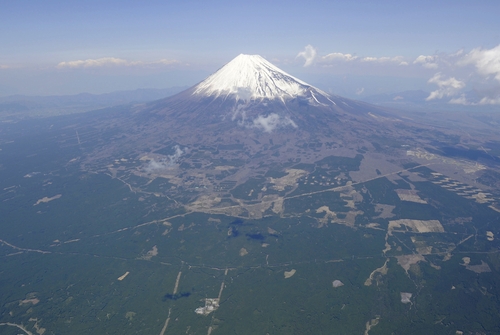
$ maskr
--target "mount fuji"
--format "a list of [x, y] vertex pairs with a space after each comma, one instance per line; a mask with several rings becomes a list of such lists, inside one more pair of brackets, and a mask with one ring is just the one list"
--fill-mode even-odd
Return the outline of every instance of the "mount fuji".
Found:
[[[410, 122], [381, 107], [329, 94], [285, 72], [258, 55], [245, 55], [241, 54], [207, 78], [191, 88], [170, 97], [144, 104], [131, 106], [128, 111], [120, 108], [116, 118], [110, 115], [108, 121], [103, 121], [99, 127], [105, 131], [116, 128], [113, 132], [124, 134], [103, 145], [88, 158], [92, 161], [101, 160], [105, 165], [110, 153], [120, 151], [140, 157], [146, 153], [160, 153], [165, 156], [157, 159], [170, 162], [172, 157], [176, 157], [177, 148], [184, 152], [182, 156], [187, 166], [197, 166], [196, 160], [187, 164], [185, 150], [219, 152], [222, 161], [232, 157], [246, 163], [239, 167], [244, 179], [255, 174], [257, 166], [280, 164], [284, 161], [314, 162], [331, 155], [355, 156], [361, 151], [373, 150], [373, 138], [384, 138], [384, 141], [404, 136], [407, 130], [401, 130], [402, 123], [410, 127]], [[221, 148], [234, 148], [229, 151], [220, 151]]]
[[142, 110], [145, 114], [162, 115], [167, 118], [171, 124], [175, 124], [176, 129], [183, 129], [194, 125], [198, 127], [214, 126], [223, 127], [235, 126], [244, 129], [251, 129], [267, 133], [281, 130], [330, 128], [330, 122], [338, 123], [341, 116], [360, 116], [371, 122], [375, 119], [367, 115], [385, 115], [383, 109], [364, 103], [329, 94], [285, 72], [258, 55], [247, 55], [241, 54], [213, 74], [198, 84], [174, 96], [148, 104]]

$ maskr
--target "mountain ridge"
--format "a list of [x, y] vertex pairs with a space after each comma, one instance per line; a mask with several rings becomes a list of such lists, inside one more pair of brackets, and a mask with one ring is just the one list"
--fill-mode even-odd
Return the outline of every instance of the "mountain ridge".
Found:
[[100, 94], [82, 93], [71, 95], [32, 96], [26, 95], [13, 95], [4, 97], [0, 97], [0, 119], [15, 120], [37, 117], [37, 118], [86, 112], [99, 109], [108, 108], [120, 105], [144, 103], [164, 98], [178, 93], [186, 89], [186, 87], [173, 87], [164, 89], [142, 89], [118, 91]]

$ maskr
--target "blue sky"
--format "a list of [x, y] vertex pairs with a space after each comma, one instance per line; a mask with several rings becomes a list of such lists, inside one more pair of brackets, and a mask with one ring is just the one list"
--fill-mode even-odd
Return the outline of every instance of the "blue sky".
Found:
[[458, 100], [462, 92], [475, 88], [483, 90], [492, 101], [496, 99], [500, 82], [500, 1], [465, 1], [461, 0], [423, 1], [248, 1], [70, 1], [12, 1], [0, 0], [0, 95], [17, 94], [71, 94], [83, 92], [102, 93], [118, 90], [142, 88], [162, 88], [195, 84], [240, 53], [260, 54], [289, 73], [330, 92], [353, 97], [409, 89], [442, 90], [435, 95]]

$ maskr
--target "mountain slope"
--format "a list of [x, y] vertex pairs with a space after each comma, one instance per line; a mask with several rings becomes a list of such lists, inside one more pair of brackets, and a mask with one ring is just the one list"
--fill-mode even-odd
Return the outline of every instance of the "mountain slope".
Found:
[[289, 161], [315, 162], [329, 155], [343, 155], [353, 157], [361, 151], [372, 148], [373, 137], [387, 139], [397, 137], [403, 121], [383, 108], [337, 96], [332, 96], [282, 71], [259, 56], [240, 55], [207, 78], [196, 85], [171, 97], [132, 107], [116, 120], [111, 119], [99, 125], [103, 132], [126, 134], [112, 139], [90, 157], [95, 163], [98, 159], [104, 163], [111, 152], [119, 151], [135, 157], [154, 152], [171, 155], [175, 146], [188, 150], [217, 152], [219, 147], [228, 145], [238, 147], [242, 150], [232, 151], [228, 155], [249, 163], [241, 167], [242, 180], [257, 173], [254, 167]]

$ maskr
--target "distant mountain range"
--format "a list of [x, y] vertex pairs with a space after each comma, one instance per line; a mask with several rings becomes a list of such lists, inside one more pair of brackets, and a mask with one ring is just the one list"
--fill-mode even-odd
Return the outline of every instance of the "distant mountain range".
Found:
[[[254, 104], [256, 100], [262, 101], [264, 99], [284, 102], [298, 96], [302, 102], [320, 105], [335, 105], [335, 99], [345, 99], [339, 96], [331, 95], [292, 76], [279, 69], [259, 56], [240, 55], [217, 72], [196, 86], [195, 91], [190, 92], [199, 98], [208, 96], [236, 100], [236, 104], [243, 108], [243, 102]], [[16, 120], [34, 117], [44, 117], [79, 113], [122, 105], [147, 103], [170, 97], [189, 88], [185, 86], [162, 89], [140, 89], [114, 92], [102, 94], [81, 93], [76, 95], [44, 96], [13, 95], [0, 98], [0, 120]], [[476, 90], [467, 91], [460, 99], [464, 99], [469, 104], [450, 103], [450, 97], [428, 101], [426, 99], [431, 93], [421, 90], [412, 90], [394, 93], [373, 95], [359, 98], [360, 101], [393, 109], [422, 111], [420, 110], [467, 111], [480, 109], [484, 111], [498, 110], [498, 106], [492, 105], [478, 105], [482, 97]], [[352, 105], [355, 100], [348, 99]], [[341, 105], [348, 102], [340, 102]]]
[[173, 87], [164, 89], [141, 89], [126, 91], [120, 91], [103, 94], [97, 94], [83, 93], [75, 95], [55, 96], [35, 96], [15, 95], [4, 97], [0, 97], [0, 119], [20, 119], [30, 117], [41, 117], [70, 114], [83, 112], [105, 108], [113, 106], [147, 102], [164, 98], [173, 95], [187, 88], [185, 87]]

